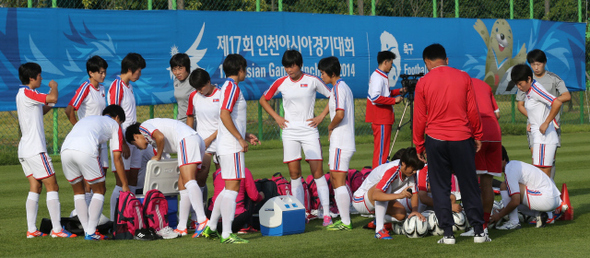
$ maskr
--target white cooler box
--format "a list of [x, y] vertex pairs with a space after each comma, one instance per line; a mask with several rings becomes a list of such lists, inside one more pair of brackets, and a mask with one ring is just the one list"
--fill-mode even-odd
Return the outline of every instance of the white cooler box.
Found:
[[176, 228], [178, 221], [177, 213], [178, 211], [178, 182], [179, 172], [177, 159], [161, 159], [160, 161], [150, 160], [146, 165], [144, 186], [142, 195], [135, 196], [143, 203], [143, 199], [145, 195], [149, 190], [156, 189], [162, 192], [165, 196], [168, 203], [168, 222], [171, 227]]
[[260, 224], [260, 230], [263, 236], [278, 236], [303, 233], [305, 229], [305, 207], [295, 197], [288, 195], [279, 196], [269, 199], [262, 207], [259, 212]]

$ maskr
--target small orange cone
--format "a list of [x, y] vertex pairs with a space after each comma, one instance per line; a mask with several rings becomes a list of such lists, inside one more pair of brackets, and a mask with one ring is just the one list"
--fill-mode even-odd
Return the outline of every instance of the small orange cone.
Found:
[[567, 187], [565, 183], [562, 186], [562, 192], [561, 196], [562, 202], [563, 202], [568, 205], [569, 208], [565, 211], [565, 213], [558, 219], [561, 220], [573, 220], [574, 213], [574, 209], [572, 205], [571, 204]]

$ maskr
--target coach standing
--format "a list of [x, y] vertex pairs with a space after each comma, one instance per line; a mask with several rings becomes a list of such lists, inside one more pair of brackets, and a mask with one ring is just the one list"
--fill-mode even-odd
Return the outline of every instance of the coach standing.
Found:
[[455, 173], [460, 185], [464, 208], [470, 223], [475, 231], [474, 242], [479, 243], [492, 241], [483, 230], [483, 212], [475, 165], [475, 154], [481, 146], [482, 128], [474, 91], [470, 76], [466, 73], [454, 68], [448, 67], [448, 60], [444, 47], [439, 44], [432, 44], [423, 50], [423, 59], [429, 72], [418, 81], [415, 92], [415, 106], [413, 124], [414, 131], [413, 141], [416, 146], [419, 158], [424, 160], [427, 156], [430, 174], [430, 182], [434, 204], [434, 210], [439, 222], [439, 226], [444, 230], [444, 237], [437, 243], [448, 244], [454, 244], [455, 240], [452, 228], [454, 221], [452, 215], [450, 199], [451, 181], [451, 173]]

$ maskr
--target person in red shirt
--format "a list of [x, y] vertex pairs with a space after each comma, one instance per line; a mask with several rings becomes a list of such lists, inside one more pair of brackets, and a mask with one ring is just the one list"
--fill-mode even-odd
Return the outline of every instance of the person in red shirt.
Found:
[[461, 188], [462, 201], [469, 221], [475, 230], [474, 242], [479, 243], [492, 241], [483, 230], [483, 213], [480, 191], [477, 180], [475, 162], [475, 154], [481, 146], [482, 132], [480, 117], [470, 76], [464, 72], [448, 66], [448, 60], [444, 47], [439, 44], [432, 44], [423, 50], [423, 59], [429, 72], [418, 81], [415, 92], [413, 127], [413, 141], [416, 146], [418, 157], [425, 161], [427, 153], [430, 173], [430, 183], [434, 204], [434, 208], [439, 224], [444, 231], [444, 237], [437, 243], [448, 244], [455, 244], [452, 227], [454, 223], [452, 216], [450, 199], [451, 185], [451, 173], [454, 172]]

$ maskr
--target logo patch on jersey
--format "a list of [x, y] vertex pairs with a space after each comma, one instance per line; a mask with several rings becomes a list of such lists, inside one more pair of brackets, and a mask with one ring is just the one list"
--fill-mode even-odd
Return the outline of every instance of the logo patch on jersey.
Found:
[[528, 195], [536, 196], [540, 196], [543, 194], [538, 190], [533, 190], [527, 189]]
[[300, 87], [305, 88], [309, 87], [308, 86], [308, 84], [300, 84]]
[[213, 99], [214, 104], [215, 102], [219, 102], [221, 100], [217, 99]]

